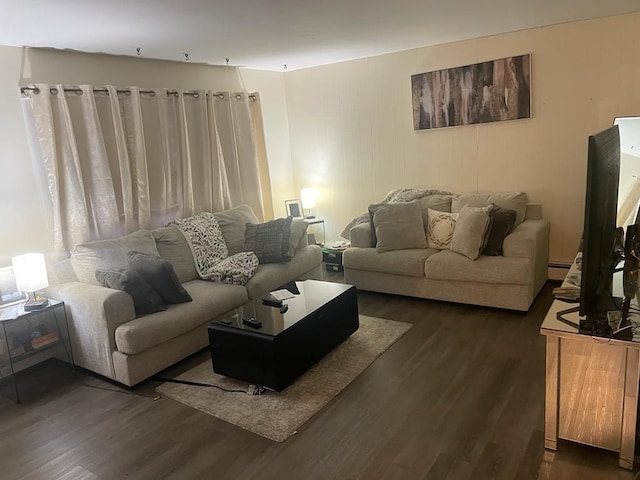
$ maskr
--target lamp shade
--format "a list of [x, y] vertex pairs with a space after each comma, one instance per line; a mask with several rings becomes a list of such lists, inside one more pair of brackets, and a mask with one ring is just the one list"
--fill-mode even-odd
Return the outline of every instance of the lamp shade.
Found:
[[314, 188], [305, 188], [301, 190], [301, 202], [304, 209], [310, 209], [315, 207], [316, 205], [317, 194]]
[[45, 262], [44, 255], [39, 253], [30, 253], [14, 257], [12, 259], [17, 289], [26, 292], [35, 292], [48, 286], [48, 280]]

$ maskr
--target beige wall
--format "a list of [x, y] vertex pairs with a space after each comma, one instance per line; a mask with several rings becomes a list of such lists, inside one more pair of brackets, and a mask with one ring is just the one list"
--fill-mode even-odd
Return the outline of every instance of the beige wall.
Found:
[[[551, 222], [551, 261], [573, 261], [582, 229], [587, 137], [611, 125], [615, 116], [640, 115], [640, 15], [634, 14], [543, 28], [420, 49], [285, 73], [286, 92], [295, 192], [306, 186], [316, 186], [319, 191], [317, 214], [327, 219], [327, 239], [336, 239], [343, 226], [355, 215], [364, 212], [369, 204], [380, 200], [393, 188], [411, 186], [438, 187], [455, 191], [488, 190], [522, 190], [528, 192], [531, 201], [543, 204], [543, 213]], [[410, 76], [417, 73], [470, 64], [525, 53], [532, 53], [532, 119], [414, 132], [412, 122]]]
[[18, 86], [36, 82], [104, 85], [182, 88], [191, 89], [201, 88], [225, 91], [235, 91], [241, 89], [241, 82], [236, 68], [211, 66], [194, 64], [62, 51], [30, 49], [0, 46], [0, 167], [0, 218], [2, 222], [2, 234], [0, 238], [0, 267], [10, 265], [12, 256], [31, 251], [50, 252], [49, 235], [47, 231], [44, 202], [50, 201], [47, 197], [39, 194], [26, 135]]

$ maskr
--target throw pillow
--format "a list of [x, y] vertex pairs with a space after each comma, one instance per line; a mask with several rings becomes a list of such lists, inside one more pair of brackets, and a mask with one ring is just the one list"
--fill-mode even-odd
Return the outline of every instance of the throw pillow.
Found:
[[427, 244], [425, 236], [421, 209], [419, 200], [402, 203], [369, 205], [369, 211], [372, 219], [373, 231], [375, 230], [377, 252], [382, 252], [405, 249], [426, 248]]
[[170, 304], [187, 302], [192, 301], [191, 297], [181, 284], [171, 263], [159, 256], [133, 251], [128, 252], [128, 261], [130, 269], [138, 273], [160, 296], [164, 302]]
[[499, 256], [503, 255], [503, 243], [506, 236], [512, 232], [515, 226], [516, 220], [516, 211], [499, 207], [492, 203], [491, 218], [492, 216], [491, 227], [487, 236], [485, 247], [482, 254], [492, 256]]
[[292, 257], [289, 249], [291, 224], [294, 217], [290, 217], [276, 219], [260, 224], [246, 224], [243, 252], [252, 252], [258, 257], [260, 264], [273, 263], [280, 263], [289, 262]]
[[458, 213], [454, 213], [442, 212], [430, 209], [428, 209], [428, 220], [427, 233], [428, 247], [441, 250], [445, 249], [449, 249], [453, 235], [456, 226], [456, 222], [458, 217]]
[[96, 270], [95, 275], [97, 280], [102, 286], [123, 291], [129, 294], [133, 299], [136, 315], [141, 315], [166, 310], [166, 307], [157, 292], [135, 271], [122, 269], [108, 271], [100, 270]]
[[460, 210], [452, 238], [450, 248], [454, 252], [462, 254], [472, 260], [478, 259], [483, 250], [491, 223], [491, 206], [481, 207], [473, 207], [466, 205]]

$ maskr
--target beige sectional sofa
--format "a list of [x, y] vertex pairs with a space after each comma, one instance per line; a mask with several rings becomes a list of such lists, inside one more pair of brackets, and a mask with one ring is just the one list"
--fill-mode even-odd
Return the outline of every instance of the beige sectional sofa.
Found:
[[[71, 259], [63, 262], [57, 266], [58, 283], [49, 287], [46, 292], [49, 297], [65, 301], [75, 364], [131, 387], [208, 345], [207, 325], [215, 317], [252, 299], [259, 298], [266, 293], [291, 281], [322, 277], [320, 246], [307, 244], [306, 225], [301, 219], [293, 219], [290, 242], [296, 245], [293, 258], [290, 262], [259, 265], [257, 271], [244, 287], [199, 279], [190, 247], [181, 231], [175, 225], [151, 231], [143, 230], [118, 239], [101, 242], [92, 242], [76, 248]], [[193, 299], [189, 302], [168, 305], [166, 310], [136, 317], [132, 296], [122, 291], [103, 287], [95, 279], [95, 270], [106, 267], [115, 268], [127, 252], [133, 250], [157, 254], [170, 262], [184, 288]], [[244, 205], [215, 214], [230, 254], [238, 253], [242, 248], [245, 223], [257, 223], [256, 217], [248, 206]]]
[[[379, 252], [375, 247], [371, 223], [365, 222], [353, 227], [350, 232], [351, 247], [344, 252], [343, 259], [345, 282], [364, 290], [523, 311], [527, 311], [548, 277], [549, 221], [542, 218], [540, 205], [529, 204], [525, 193], [494, 192], [455, 194], [450, 196], [450, 212], [460, 212], [465, 205], [476, 207], [492, 204], [517, 211], [516, 227], [504, 239], [502, 256], [480, 255], [476, 260], [447, 249], [439, 250], [432, 248], [407, 249]], [[431, 205], [442, 211], [447, 211], [446, 201], [444, 207], [441, 194], [439, 200]], [[430, 197], [421, 199], [424, 205], [424, 218]]]

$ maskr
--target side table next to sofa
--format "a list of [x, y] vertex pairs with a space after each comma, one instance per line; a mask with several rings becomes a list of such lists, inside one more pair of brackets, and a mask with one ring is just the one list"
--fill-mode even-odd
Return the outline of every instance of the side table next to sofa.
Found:
[[25, 311], [23, 302], [10, 306], [0, 308], [0, 394], [20, 404], [21, 399], [17, 376], [18, 372], [35, 365], [49, 358], [56, 357], [73, 364], [73, 354], [71, 348], [66, 311], [64, 302], [49, 299], [49, 304], [45, 307], [37, 310]]

